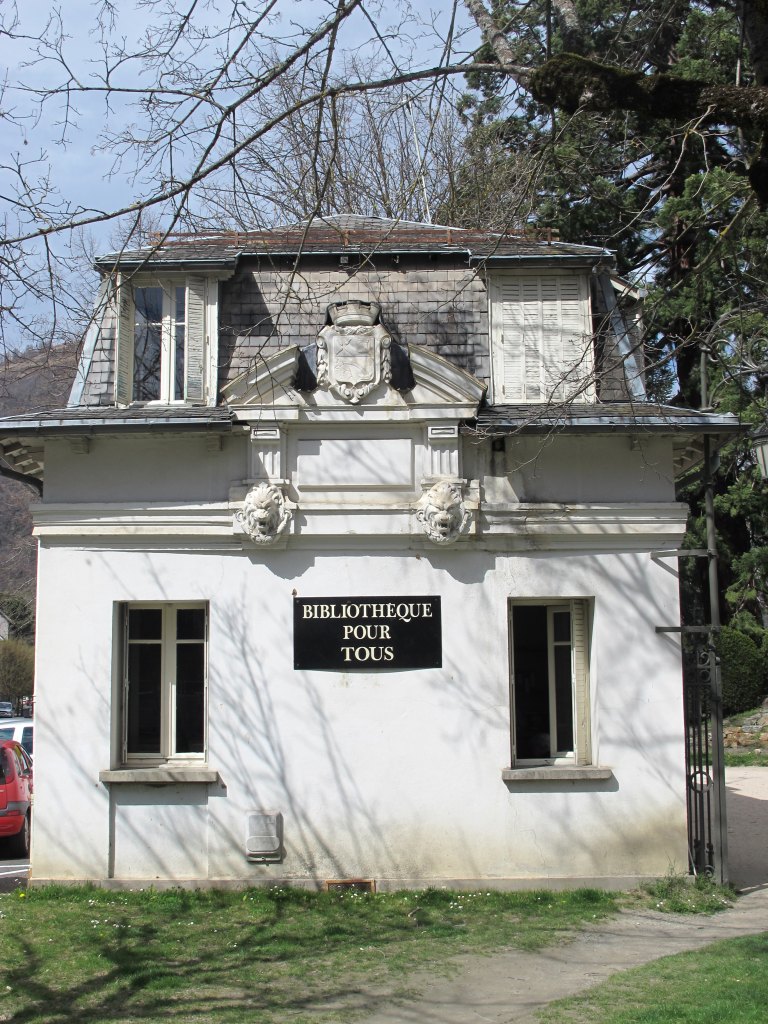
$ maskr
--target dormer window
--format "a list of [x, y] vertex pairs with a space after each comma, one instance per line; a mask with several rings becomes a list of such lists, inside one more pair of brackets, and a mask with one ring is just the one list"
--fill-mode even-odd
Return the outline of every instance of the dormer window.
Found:
[[501, 275], [492, 279], [490, 285], [491, 348], [493, 383], [493, 402], [497, 404], [521, 403], [584, 402], [594, 401], [594, 355], [588, 281], [586, 273], [568, 273]]
[[173, 279], [123, 279], [118, 286], [118, 327], [115, 393], [118, 406], [136, 402], [156, 402], [167, 404], [176, 402], [205, 403], [209, 392], [208, 381], [213, 377], [208, 367], [212, 361], [210, 337], [215, 334], [217, 284], [197, 275]]
[[133, 289], [134, 311], [134, 348], [133, 401], [182, 401], [184, 397], [184, 367], [186, 323], [186, 288], [177, 284], [168, 287], [154, 286], [138, 287]]

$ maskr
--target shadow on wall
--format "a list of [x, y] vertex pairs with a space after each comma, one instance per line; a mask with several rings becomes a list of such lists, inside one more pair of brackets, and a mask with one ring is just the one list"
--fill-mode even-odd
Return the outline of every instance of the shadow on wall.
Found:
[[[429, 878], [440, 874], [441, 843], [450, 844], [453, 863], [461, 862], [465, 878], [485, 875], [476, 835], [458, 813], [443, 835], [435, 835], [435, 822], [447, 821], [444, 809], [430, 818], [433, 799], [444, 799], [455, 764], [435, 764], [427, 788], [407, 786], [409, 760], [428, 739], [413, 723], [406, 703], [386, 719], [398, 735], [387, 735], [367, 706], [368, 717], [342, 719], [329, 696], [342, 680], [292, 672], [292, 601], [277, 601], [253, 582], [223, 600], [181, 585], [167, 556], [145, 555], [147, 572], [154, 581], [147, 591], [125, 598], [169, 600], [207, 598], [211, 601], [210, 740], [223, 786], [114, 787], [108, 797], [96, 779], [102, 766], [85, 760], [92, 752], [74, 746], [70, 764], [82, 793], [97, 793], [84, 801], [90, 812], [101, 816], [92, 833], [104, 829], [108, 804], [115, 875], [151, 878], [231, 877], [245, 881], [285, 876], [283, 866], [248, 865], [243, 855], [247, 811], [273, 808], [284, 813], [289, 862], [296, 875], [321, 880], [358, 874], [362, 867], [378, 878]], [[579, 863], [614, 874], [616, 861], [641, 866], [648, 847], [663, 841], [671, 807], [684, 806], [683, 777], [674, 753], [682, 724], [662, 719], [670, 704], [666, 686], [654, 691], [654, 647], [672, 642], [653, 633], [653, 622], [665, 622], [668, 612], [649, 585], [643, 555], [606, 572], [602, 616], [612, 608], [633, 607], [644, 594], [641, 620], [646, 630], [633, 653], [633, 679], [646, 681], [635, 687], [632, 699], [612, 700], [611, 664], [626, 665], [626, 630], [611, 631], [603, 621], [598, 681], [601, 718], [596, 729], [610, 747], [635, 752], [639, 781], [632, 778], [632, 756], [623, 755], [624, 774], [601, 792], [567, 784], [535, 791], [504, 787], [499, 774], [508, 750], [509, 713], [505, 679], [498, 680], [493, 666], [506, 663], [506, 633], [486, 642], [499, 645], [486, 665], [467, 659], [463, 643], [445, 643], [443, 668], [429, 678], [427, 704], [440, 709], [431, 722], [437, 751], [456, 751], [456, 764], [477, 775], [476, 785], [495, 789], [485, 806], [495, 810], [494, 829], [513, 853], [522, 836], [516, 833], [516, 800], [534, 802], [541, 812], [540, 834], [524, 837], [535, 854], [515, 874], [561, 874], [556, 865]], [[414, 559], [400, 577], [403, 592], [439, 592], [440, 574], [428, 559]], [[269, 553], [271, 576], [287, 580], [301, 581], [314, 558], [288, 552]], [[499, 587], [476, 587], [471, 604], [473, 621], [498, 622]], [[339, 593], [360, 593], [361, 568], [353, 559], [333, 583]], [[80, 671], [108, 719], [109, 680], [89, 678], [86, 665]], [[557, 580], [557, 567], [548, 556], [533, 556], [547, 579]], [[70, 781], [48, 780], [49, 790], [66, 805]], [[650, 771], [654, 777], [653, 798], [638, 798]], [[93, 877], [93, 858], [83, 852], [81, 877]], [[499, 766], [488, 776], [488, 750], [499, 751]], [[383, 706], [389, 697], [385, 678], [375, 691]], [[369, 555], [367, 578], [375, 581], [377, 557]], [[53, 847], [59, 836], [42, 832], [37, 838]], [[343, 698], [349, 704], [357, 697], [353, 679]], [[473, 763], [466, 745], [487, 752]], [[499, 864], [499, 874], [508, 873], [512, 855]], [[402, 684], [403, 674], [393, 675], [391, 691]], [[377, 770], [359, 771], [362, 757]], [[263, 655], [265, 642], [270, 646], [269, 672]], [[448, 555], [435, 556], [447, 572]], [[644, 706], [659, 701], [660, 715]], [[211, 576], [205, 573], [201, 588], [210, 587]], [[592, 562], [584, 586], [595, 577]], [[77, 865], [78, 850], [66, 854]]]
[[[243, 808], [275, 808], [283, 813], [286, 824], [286, 845], [292, 871], [319, 884], [327, 878], [366, 874], [382, 878], [426, 878], [436, 873], [436, 858], [429, 826], [419, 819], [418, 804], [430, 798], [420, 790], [416, 795], [405, 787], [393, 795], [393, 788], [404, 783], [403, 765], [392, 764], [393, 739], [372, 718], [341, 721], [333, 709], [334, 696], [338, 696], [340, 674], [297, 674], [289, 686], [265, 675], [258, 645], [266, 638], [283, 637], [286, 668], [292, 673], [292, 604], [287, 601], [287, 608], [266, 607], [256, 627], [243, 618], [242, 607], [248, 607], [246, 596], [219, 615], [228, 648], [222, 663], [236, 667], [228, 686], [241, 697], [236, 706], [218, 707], [211, 713], [211, 729], [226, 746], [227, 776], [237, 780], [247, 794]], [[461, 855], [470, 878], [478, 869], [471, 845], [458, 828], [451, 842], [461, 844]], [[222, 852], [241, 849], [242, 835], [231, 831], [215, 839]], [[404, 844], [393, 819], [393, 802], [403, 814], [399, 829], [411, 839]], [[448, 666], [436, 673], [442, 681], [453, 674]], [[353, 677], [343, 696], [355, 699]], [[397, 715], [398, 728], [408, 729], [407, 716]], [[360, 770], [360, 756], [377, 771]], [[211, 680], [212, 691], [221, 693], [220, 680]], [[243, 812], [225, 819], [240, 822]], [[239, 874], [246, 875], [249, 870], [242, 864]]]

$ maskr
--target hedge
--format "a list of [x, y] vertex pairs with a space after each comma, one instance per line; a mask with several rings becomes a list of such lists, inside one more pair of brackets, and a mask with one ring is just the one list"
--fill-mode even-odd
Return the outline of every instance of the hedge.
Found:
[[727, 716], [750, 710], [760, 705], [764, 692], [763, 657], [759, 648], [752, 639], [734, 628], [726, 626], [721, 629], [717, 642], [717, 653], [720, 659], [723, 697], [723, 714]]

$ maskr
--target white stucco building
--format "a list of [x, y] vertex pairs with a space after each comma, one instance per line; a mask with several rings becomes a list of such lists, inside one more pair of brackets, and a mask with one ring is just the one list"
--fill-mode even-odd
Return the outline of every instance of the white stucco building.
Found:
[[44, 497], [33, 510], [39, 562], [33, 881], [86, 880], [116, 884], [292, 882], [315, 885], [330, 879], [367, 878], [380, 886], [623, 883], [687, 868], [683, 712], [678, 638], [655, 627], [678, 623], [677, 580], [650, 553], [680, 546], [687, 509], [675, 501], [675, 477], [696, 459], [704, 433], [720, 439], [737, 428], [730, 418], [647, 403], [635, 329], [637, 296], [612, 274], [611, 254], [595, 248], [350, 216], [270, 232], [167, 238], [153, 248], [108, 255], [97, 263], [104, 283], [68, 409], [2, 421], [0, 439], [17, 468], [44, 481]]

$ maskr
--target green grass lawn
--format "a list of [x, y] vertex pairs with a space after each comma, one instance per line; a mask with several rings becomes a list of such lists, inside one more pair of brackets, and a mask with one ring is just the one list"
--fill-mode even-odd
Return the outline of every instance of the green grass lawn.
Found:
[[723, 941], [700, 951], [680, 954], [616, 975], [582, 995], [551, 1004], [539, 1015], [543, 1024], [763, 1024], [768, 1018], [768, 932], [761, 935]]
[[174, 890], [118, 893], [95, 889], [50, 888], [0, 896], [0, 1019], [29, 1024], [56, 1024], [63, 1021], [98, 1022], [170, 1021], [220, 1024], [346, 1020], [402, 990], [405, 972], [429, 964], [445, 964], [451, 955], [470, 949], [478, 951], [511, 944], [532, 950], [560, 938], [566, 932], [614, 912], [617, 897], [590, 889], [571, 893], [455, 893], [437, 890], [377, 895], [311, 893], [296, 889], [254, 889], [244, 893]]
[[760, 751], [753, 750], [741, 751], [726, 751], [724, 754], [724, 763], [726, 767], [768, 767], [768, 753], [761, 749]]
[[[0, 1020], [28, 1024], [171, 1021], [175, 1024], [264, 1024], [344, 1021], [375, 1010], [381, 1001], [403, 994], [408, 972], [425, 967], [447, 970], [450, 957], [458, 953], [493, 951], [505, 945], [534, 950], [615, 912], [625, 897], [598, 891], [504, 893], [489, 891], [462, 893], [439, 890], [372, 895], [320, 893], [278, 887], [237, 892], [183, 890], [119, 892], [90, 888], [51, 887], [0, 896]], [[632, 898], [657, 909], [715, 909], [727, 903], [727, 894], [705, 883], [698, 887], [669, 879]]]

